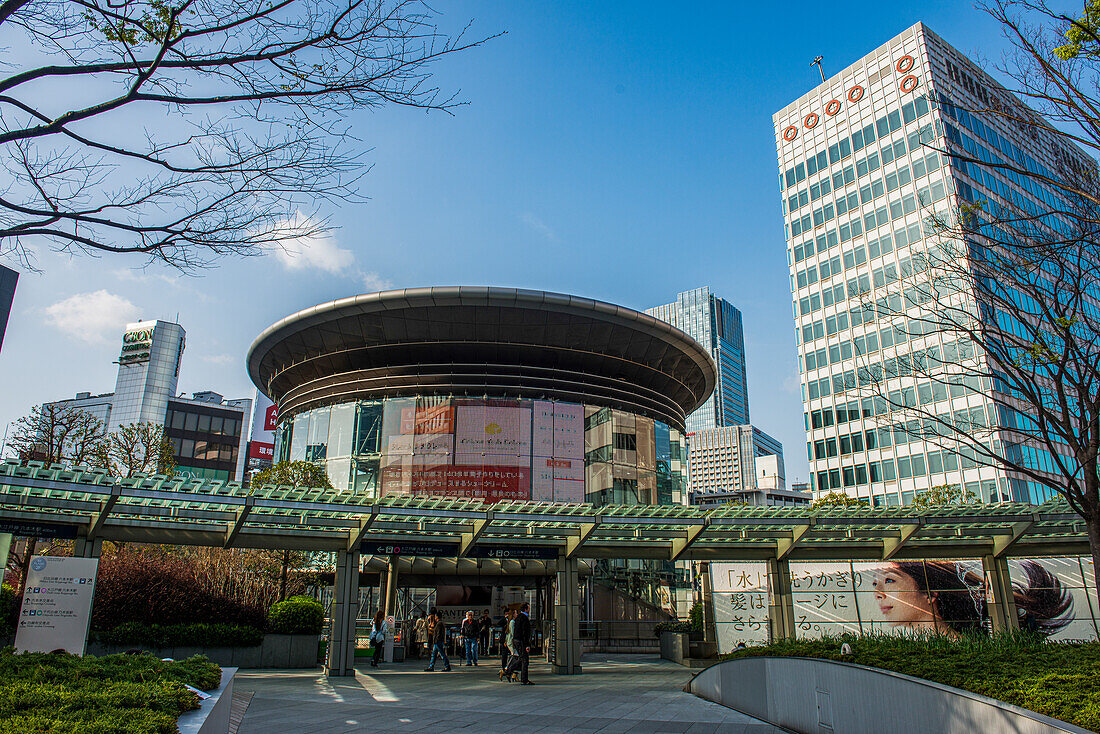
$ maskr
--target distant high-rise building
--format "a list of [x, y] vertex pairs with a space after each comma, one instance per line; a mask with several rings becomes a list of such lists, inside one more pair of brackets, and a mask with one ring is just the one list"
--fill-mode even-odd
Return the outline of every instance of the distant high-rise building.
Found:
[[[928, 350], [947, 355], [955, 345], [942, 343], [941, 335], [916, 333], [896, 318], [864, 308], [865, 303], [896, 296], [898, 279], [912, 273], [931, 245], [926, 217], [933, 212], [947, 216], [962, 204], [986, 201], [1031, 213], [1046, 211], [1057, 197], [1040, 179], [1085, 158], [1036, 126], [1014, 124], [1013, 119], [1040, 118], [956, 49], [918, 22], [776, 113], [774, 120], [800, 368], [812, 486], [816, 494], [839, 490], [879, 506], [909, 503], [916, 492], [936, 486], [959, 485], [986, 501], [1008, 500], [1042, 502], [1051, 492], [998, 467], [979, 466], [964, 445], [956, 449], [913, 440], [912, 432], [890, 430], [888, 422], [905, 420], [891, 406], [917, 404], [944, 416], [966, 414], [970, 421], [996, 415], [991, 397], [999, 382], [986, 379], [949, 384], [922, 382], [902, 369]], [[981, 169], [938, 153], [944, 149], [991, 162], [1005, 157], [1041, 175], [1026, 179], [993, 167]], [[1007, 432], [992, 437], [1007, 452], [1030, 452]], [[987, 113], [1007, 106], [1021, 111], [1016, 116]], [[891, 395], [889, 400], [866, 396], [870, 379], [878, 395]]]
[[124, 331], [121, 350], [118, 362], [119, 366], [108, 428], [112, 431], [125, 424], [143, 422], [164, 423], [169, 399], [174, 396], [177, 388], [180, 364], [185, 344], [185, 330], [178, 324], [156, 320], [128, 324]]
[[686, 422], [687, 433], [722, 426], [744, 425], [750, 422], [745, 353], [741, 313], [731, 303], [712, 294], [708, 286], [678, 294], [676, 301], [645, 310], [647, 314], [664, 321], [687, 333], [708, 350], [718, 367], [718, 379], [714, 393], [706, 403], [688, 416]]
[[779, 484], [778, 488], [782, 488], [782, 481], [774, 477], [784, 477], [782, 444], [750, 424], [704, 429], [689, 435], [689, 480], [692, 494], [717, 492], [746, 491], [765, 484], [758, 484], [759, 474], [757, 460], [766, 457], [764, 467], [768, 472], [767, 486]]

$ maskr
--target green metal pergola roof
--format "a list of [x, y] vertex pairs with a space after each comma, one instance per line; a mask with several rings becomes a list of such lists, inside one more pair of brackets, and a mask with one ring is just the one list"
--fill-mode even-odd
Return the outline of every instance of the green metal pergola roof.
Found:
[[243, 488], [237, 483], [147, 476], [116, 480], [94, 469], [0, 463], [0, 520], [32, 526], [36, 523], [75, 526], [78, 537], [135, 542], [314, 550], [355, 550], [378, 555], [380, 545], [405, 550], [399, 554], [450, 557], [567, 557], [720, 561], [773, 558], [825, 560], [1063, 555], [1088, 553], [1084, 522], [1061, 501], [1035, 505], [1007, 503], [914, 510], [910, 508], [805, 508], [728, 506], [708, 511], [682, 506], [602, 506], [509, 501], [487, 504], [474, 500], [428, 497], [367, 498], [350, 492], [281, 486]]

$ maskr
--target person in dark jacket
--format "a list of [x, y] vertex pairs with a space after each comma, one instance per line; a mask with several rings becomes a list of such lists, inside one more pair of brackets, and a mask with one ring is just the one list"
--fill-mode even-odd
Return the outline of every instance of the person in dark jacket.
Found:
[[433, 672], [437, 656], [441, 657], [444, 667], [444, 671], [450, 672], [451, 665], [445, 649], [446, 635], [446, 626], [437, 610], [433, 608], [428, 617], [428, 640], [431, 647], [431, 655], [426, 672]]
[[473, 610], [466, 612], [466, 616], [460, 627], [460, 633], [463, 639], [466, 659], [466, 666], [478, 666], [478, 637], [480, 633], [480, 623], [475, 616]]
[[516, 616], [513, 628], [513, 645], [515, 652], [505, 671], [505, 677], [509, 677], [514, 672], [518, 670], [521, 684], [526, 685], [532, 684], [528, 677], [529, 659], [532, 635], [532, 627], [529, 617], [529, 603], [524, 602]]
[[478, 638], [480, 655], [484, 656], [488, 656], [489, 652], [489, 644], [492, 627], [492, 620], [488, 610], [484, 610], [481, 618], [479, 621], [479, 629]]

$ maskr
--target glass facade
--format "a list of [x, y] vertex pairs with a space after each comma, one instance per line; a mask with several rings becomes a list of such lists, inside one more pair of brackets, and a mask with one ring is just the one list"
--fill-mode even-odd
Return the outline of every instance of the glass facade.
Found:
[[745, 353], [741, 312], [730, 303], [713, 295], [708, 286], [678, 294], [676, 302], [645, 310], [647, 314], [664, 321], [686, 332], [708, 351], [718, 368], [718, 378], [713, 395], [686, 418], [686, 428], [688, 433], [720, 426], [750, 424]]
[[324, 465], [335, 488], [372, 497], [394, 495], [466, 497], [491, 501], [514, 499], [556, 502], [585, 502], [595, 504], [681, 504], [686, 496], [684, 438], [679, 431], [655, 420], [611, 408], [558, 401], [471, 398], [444, 396], [419, 396], [356, 401], [304, 411], [280, 421], [276, 434], [275, 461], [308, 461]]
[[165, 435], [172, 445], [178, 474], [202, 478], [229, 480], [235, 477], [244, 415], [240, 410], [223, 410], [214, 405], [200, 405], [170, 401], [164, 422]]
[[113, 431], [126, 424], [142, 422], [163, 423], [169, 399], [176, 394], [180, 363], [185, 343], [185, 331], [180, 325], [159, 320], [128, 324], [124, 333], [123, 350], [128, 349], [127, 338], [130, 334], [151, 330], [147, 354], [144, 358], [132, 359], [121, 359], [110, 414], [109, 430]]

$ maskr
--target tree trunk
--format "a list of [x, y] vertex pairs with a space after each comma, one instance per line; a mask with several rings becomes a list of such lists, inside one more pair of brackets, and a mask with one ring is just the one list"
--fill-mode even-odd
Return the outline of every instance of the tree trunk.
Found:
[[289, 550], [283, 550], [280, 578], [280, 589], [279, 600], [286, 600], [287, 583], [289, 560]]

